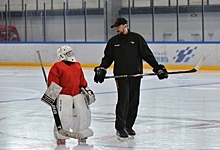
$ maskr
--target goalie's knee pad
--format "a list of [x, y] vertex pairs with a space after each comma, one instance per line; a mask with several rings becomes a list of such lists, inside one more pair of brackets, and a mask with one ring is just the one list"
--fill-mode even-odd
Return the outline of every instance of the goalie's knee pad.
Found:
[[91, 112], [88, 104], [87, 103], [87, 99], [85, 95], [81, 93], [73, 97], [74, 107], [76, 114], [77, 117], [74, 119], [73, 117], [73, 119], [78, 121], [78, 129], [76, 129], [76, 127], [73, 122], [72, 126], [73, 124], [73, 130], [78, 130], [78, 133], [82, 133], [78, 135], [83, 136], [79, 138], [81, 138], [88, 137], [93, 135], [93, 132], [89, 127], [91, 123]]

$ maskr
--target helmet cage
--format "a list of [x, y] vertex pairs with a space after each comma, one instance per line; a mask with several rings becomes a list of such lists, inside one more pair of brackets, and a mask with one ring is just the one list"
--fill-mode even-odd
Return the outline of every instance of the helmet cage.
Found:
[[69, 61], [72, 62], [76, 62], [75, 55], [74, 57], [73, 49], [70, 47], [66, 45], [61, 47], [57, 50], [57, 56], [59, 60]]

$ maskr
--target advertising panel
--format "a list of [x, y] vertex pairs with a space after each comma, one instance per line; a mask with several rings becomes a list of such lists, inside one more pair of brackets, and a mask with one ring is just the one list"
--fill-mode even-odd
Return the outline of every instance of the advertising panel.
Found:
[[209, 66], [213, 66], [217, 65], [216, 62], [217, 58], [219, 61], [219, 56], [220, 52], [218, 50], [218, 54], [216, 53], [218, 48], [220, 47], [220, 45], [217, 46], [216, 44], [189, 44], [185, 43], [187, 44], [150, 44], [150, 46], [156, 57], [158, 62], [169, 65], [186, 66], [191, 65], [195, 65], [201, 56], [204, 55], [206, 58], [204, 65]]
[[[23, 63], [25, 62], [30, 63], [34, 63], [38, 62], [38, 57], [36, 52], [40, 51], [42, 58], [44, 62], [53, 63], [58, 61], [56, 54], [57, 49], [61, 46], [68, 45], [72, 47], [77, 60], [83, 64], [100, 64], [101, 60], [104, 55], [104, 50], [107, 43], [89, 43], [78, 42], [74, 43], [33, 43], [25, 44], [27, 43], [11, 44], [0, 44], [1, 53], [5, 55], [0, 55], [0, 61], [5, 63], [10, 62], [14, 62]], [[149, 46], [155, 56], [156, 59], [159, 63], [172, 66], [194, 66], [198, 61], [203, 54], [206, 58], [203, 65], [204, 66], [209, 66], [220, 67], [220, 44], [216, 43], [156, 43], [149, 43]]]

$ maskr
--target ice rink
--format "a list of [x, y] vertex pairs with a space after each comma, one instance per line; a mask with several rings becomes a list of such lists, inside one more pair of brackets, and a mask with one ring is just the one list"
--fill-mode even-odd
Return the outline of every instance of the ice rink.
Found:
[[[106, 79], [103, 84], [96, 84], [93, 80], [94, 73], [93, 69], [83, 68], [85, 75], [90, 87], [94, 92], [96, 96], [96, 102], [91, 105], [92, 119], [91, 126], [95, 135], [87, 140], [87, 145], [78, 145], [76, 139], [71, 139], [67, 140], [66, 146], [57, 146], [56, 141], [53, 136], [53, 127], [54, 121], [50, 107], [40, 100], [43, 94], [46, 90], [46, 86], [41, 68], [40, 67], [0, 67], [0, 150], [216, 150], [220, 148], [220, 71], [208, 71], [200, 70], [196, 73], [170, 75], [168, 80], [160, 80], [155, 76], [147, 76], [143, 77], [141, 87], [141, 97], [138, 115], [134, 128], [137, 134], [134, 140], [130, 140], [126, 142], [121, 142], [117, 141], [114, 128], [115, 114], [115, 108], [117, 97], [114, 79]], [[112, 71], [110, 68], [107, 75], [112, 75]], [[146, 74], [152, 70], [144, 70]], [[46, 67], [46, 74], [50, 67]]]

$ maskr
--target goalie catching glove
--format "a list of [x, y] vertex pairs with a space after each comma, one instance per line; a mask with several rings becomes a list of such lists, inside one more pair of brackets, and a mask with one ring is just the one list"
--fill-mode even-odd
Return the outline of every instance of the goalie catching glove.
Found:
[[95, 96], [92, 90], [88, 87], [84, 88], [85, 87], [81, 87], [82, 93], [86, 95], [87, 100], [88, 104], [89, 105], [95, 102]]
[[159, 66], [154, 68], [153, 71], [153, 72], [157, 73], [158, 78], [161, 80], [167, 78], [168, 78], [168, 73], [165, 67], [165, 66], [160, 64]]
[[95, 73], [94, 80], [96, 83], [100, 82], [100, 83], [104, 82], [104, 80], [106, 73], [107, 73], [106, 68], [98, 66], [99, 67], [95, 67], [94, 70]]

